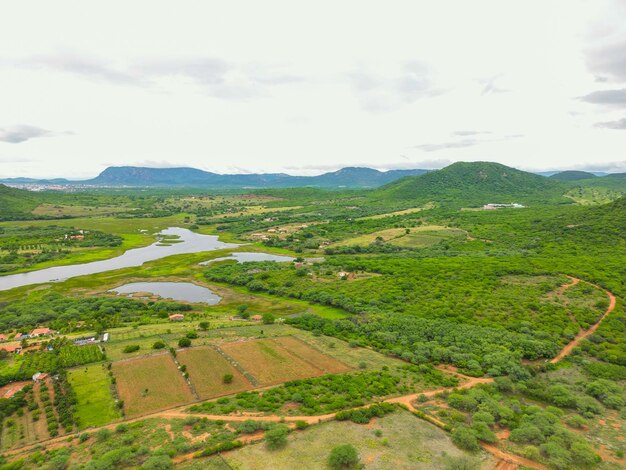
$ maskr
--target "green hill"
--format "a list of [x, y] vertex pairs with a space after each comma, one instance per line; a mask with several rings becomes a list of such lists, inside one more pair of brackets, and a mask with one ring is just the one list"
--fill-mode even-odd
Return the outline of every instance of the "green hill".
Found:
[[592, 173], [581, 171], [567, 170], [569, 171], [563, 171], [550, 176], [550, 179], [561, 181], [574, 181], [586, 179], [599, 178]]
[[0, 220], [11, 220], [22, 217], [32, 212], [41, 202], [37, 196], [37, 195], [31, 192], [10, 187], [0, 184]]
[[396, 200], [409, 199], [419, 203], [434, 202], [438, 204], [459, 207], [475, 207], [490, 203], [523, 203], [540, 204], [569, 202], [562, 195], [565, 191], [564, 186], [560, 183], [538, 175], [511, 168], [501, 164], [489, 162], [457, 162], [443, 169], [419, 176], [407, 177], [384, 186], [373, 192], [375, 197]]

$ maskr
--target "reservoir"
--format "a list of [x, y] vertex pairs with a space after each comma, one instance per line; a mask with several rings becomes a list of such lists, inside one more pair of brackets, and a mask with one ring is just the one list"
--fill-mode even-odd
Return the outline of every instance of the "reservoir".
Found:
[[291, 262], [295, 260], [295, 258], [287, 256], [275, 255], [266, 253], [252, 252], [235, 252], [228, 255], [230, 256], [217, 258], [199, 263], [202, 265], [207, 265], [214, 262], [229, 260], [235, 260], [239, 263], [257, 261]]
[[[238, 244], [218, 242], [218, 236], [198, 234], [187, 229], [171, 226], [158, 234], [167, 237], [164, 244], [162, 239], [148, 246], [129, 250], [119, 256], [110, 259], [81, 264], [53, 267], [29, 272], [10, 275], [0, 277], [0, 291], [28, 285], [62, 281], [74, 277], [105, 272], [123, 268], [140, 266], [146, 262], [163, 258], [171, 255], [195, 253], [199, 252], [238, 247]], [[177, 237], [174, 243], [167, 243], [167, 238]]]
[[115, 292], [119, 294], [129, 294], [129, 298], [134, 296], [131, 294], [144, 293], [153, 294], [165, 299], [171, 299], [177, 301], [185, 301], [193, 303], [205, 303], [211, 305], [218, 304], [222, 298], [215, 294], [208, 288], [187, 282], [135, 282], [120, 286], [110, 290], [109, 292]]

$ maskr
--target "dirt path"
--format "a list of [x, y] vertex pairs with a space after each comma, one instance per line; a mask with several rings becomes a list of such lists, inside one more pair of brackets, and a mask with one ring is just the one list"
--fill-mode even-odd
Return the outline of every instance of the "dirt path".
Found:
[[545, 466], [536, 462], [517, 455], [508, 453], [503, 451], [494, 445], [485, 443], [481, 443], [482, 447], [496, 457], [501, 460], [508, 463], [512, 464], [516, 466], [522, 466], [536, 469], [541, 470], [550, 470]]
[[579, 282], [584, 282], [594, 287], [604, 291], [609, 296], [609, 305], [601, 318], [587, 330], [580, 331], [576, 337], [569, 343], [552, 359], [548, 362], [555, 364], [571, 353], [582, 341], [595, 332], [601, 323], [614, 309], [616, 305], [616, 297], [609, 291], [599, 286], [576, 278], [570, 277], [573, 281], [573, 282], [562, 287], [561, 293], [565, 291], [566, 289], [575, 285]]

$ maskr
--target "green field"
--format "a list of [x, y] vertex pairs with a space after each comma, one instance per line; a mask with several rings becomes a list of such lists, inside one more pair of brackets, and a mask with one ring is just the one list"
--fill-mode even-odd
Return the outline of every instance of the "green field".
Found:
[[68, 379], [76, 395], [77, 402], [76, 409], [76, 416], [80, 428], [85, 428], [93, 426], [101, 426], [119, 418], [120, 415], [115, 406], [115, 402], [111, 394], [111, 381], [106, 368], [104, 364], [96, 364], [88, 366], [77, 368], [68, 371]]

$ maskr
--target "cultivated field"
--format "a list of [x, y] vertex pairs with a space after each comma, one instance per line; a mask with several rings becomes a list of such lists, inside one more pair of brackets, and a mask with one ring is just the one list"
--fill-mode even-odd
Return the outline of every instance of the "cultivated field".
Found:
[[111, 394], [111, 381], [108, 375], [108, 371], [102, 363], [68, 370], [68, 379], [76, 395], [77, 402], [75, 415], [77, 419], [79, 428], [83, 428], [103, 425], [120, 417], [120, 415], [115, 406], [115, 402]]
[[297, 356], [281, 345], [271, 340], [257, 340], [253, 341], [225, 343], [219, 347], [255, 377], [260, 385], [267, 385], [276, 384], [290, 380], [301, 379], [324, 374], [323, 369], [305, 361]]
[[127, 416], [135, 416], [183, 404], [194, 400], [194, 398], [191, 391], [169, 353], [155, 355], [113, 363], [112, 369], [116, 378], [118, 395], [124, 402], [124, 409]]
[[[253, 385], [246, 379], [244, 375], [233, 366], [221, 355], [214, 349], [210, 347], [199, 347], [190, 349], [182, 350], [177, 353], [177, 358], [180, 363], [185, 365], [191, 381], [199, 397], [205, 399], [236, 393], [253, 388]], [[232, 382], [228, 384], [224, 383], [223, 379], [225, 374], [232, 374], [233, 378]]]
[[308, 344], [294, 336], [278, 337], [272, 341], [285, 348], [293, 354], [309, 363], [310, 363], [321, 369], [326, 373], [342, 373], [351, 370], [350, 367], [334, 358], [322, 353]]

